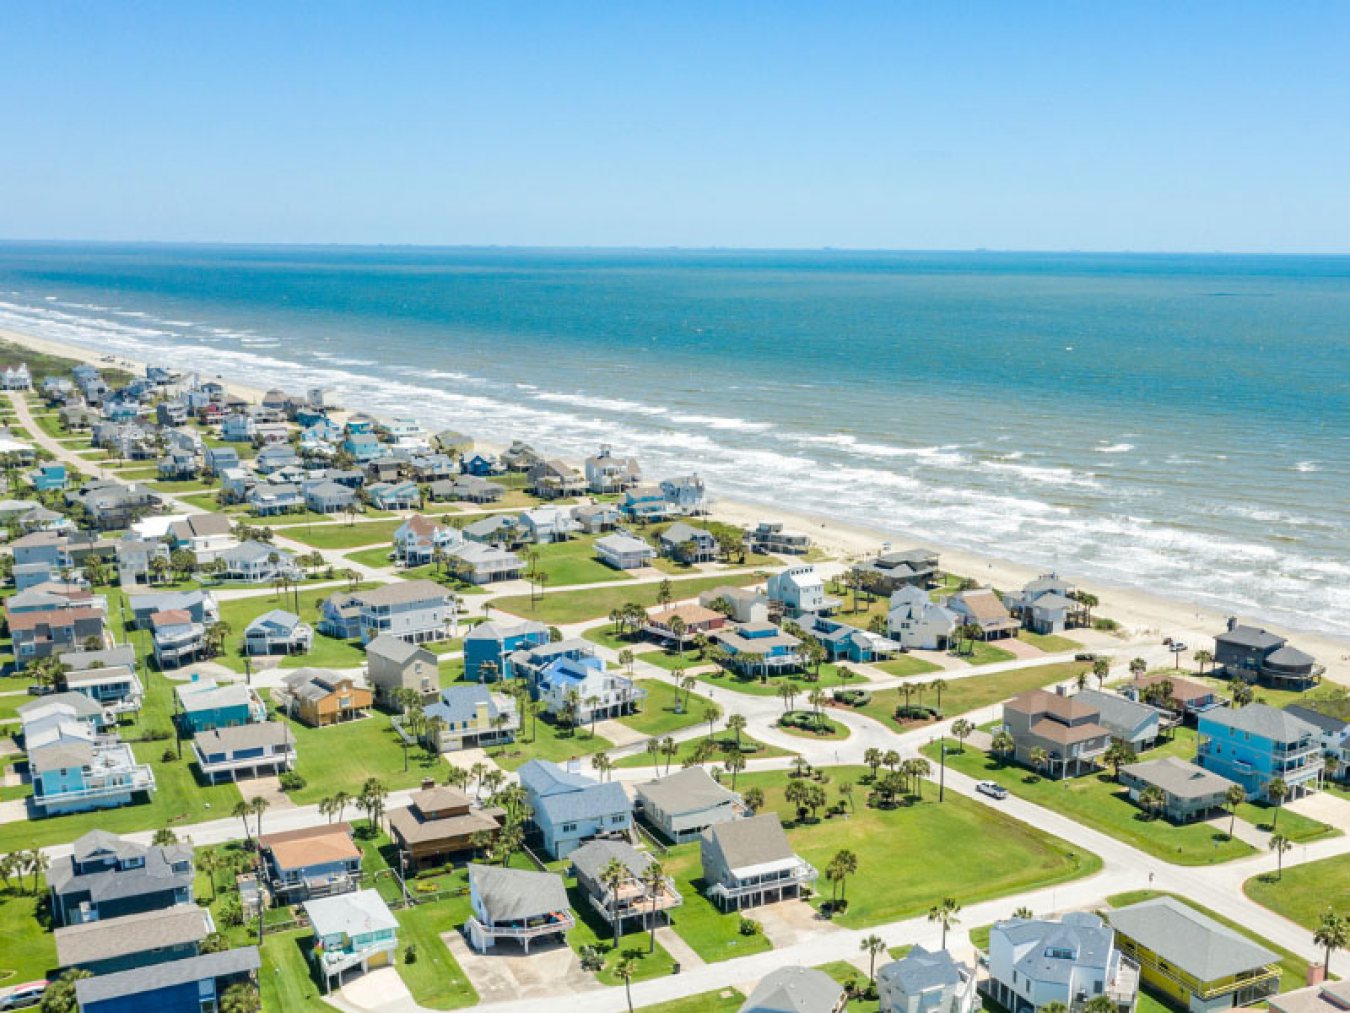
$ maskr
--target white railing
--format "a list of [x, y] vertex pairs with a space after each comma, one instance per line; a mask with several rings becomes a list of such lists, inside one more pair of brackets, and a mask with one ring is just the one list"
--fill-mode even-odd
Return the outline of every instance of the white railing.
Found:
[[475, 926], [482, 935], [495, 938], [530, 939], [546, 934], [569, 931], [575, 924], [575, 919], [570, 911], [558, 911], [547, 916], [549, 920], [530, 926], [513, 926], [485, 924], [475, 917], [470, 919], [470, 925]]

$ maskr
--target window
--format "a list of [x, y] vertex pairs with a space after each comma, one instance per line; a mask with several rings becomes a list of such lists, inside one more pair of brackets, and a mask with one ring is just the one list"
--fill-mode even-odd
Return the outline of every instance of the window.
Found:
[[574, 833], [577, 829], [577, 823], [564, 823], [561, 828], [564, 833]]

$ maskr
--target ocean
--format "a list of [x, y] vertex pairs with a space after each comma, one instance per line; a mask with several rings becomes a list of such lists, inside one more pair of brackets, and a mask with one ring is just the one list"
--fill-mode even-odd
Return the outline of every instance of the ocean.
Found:
[[329, 387], [341, 402], [500, 442], [520, 437], [553, 454], [579, 459], [604, 444], [638, 456], [650, 478], [697, 470], [714, 495], [810, 512], [946, 545], [1265, 617], [1293, 627], [1350, 635], [1350, 258], [1044, 254], [222, 247], [4, 243], [0, 245], [0, 326], [268, 387]]

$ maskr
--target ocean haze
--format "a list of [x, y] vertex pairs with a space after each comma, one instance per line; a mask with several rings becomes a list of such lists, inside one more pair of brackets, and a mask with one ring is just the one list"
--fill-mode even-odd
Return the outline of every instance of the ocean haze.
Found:
[[208, 247], [0, 243], [0, 326], [283, 388], [330, 386], [343, 402], [501, 441], [518, 436], [563, 456], [582, 457], [603, 442], [639, 456], [651, 477], [697, 469], [715, 494], [818, 513], [935, 542], [1140, 587], [1311, 629], [1350, 635], [1350, 258], [1169, 255]]

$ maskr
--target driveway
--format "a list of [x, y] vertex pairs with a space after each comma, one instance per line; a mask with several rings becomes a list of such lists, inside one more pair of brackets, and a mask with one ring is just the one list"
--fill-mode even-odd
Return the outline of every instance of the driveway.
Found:
[[602, 988], [590, 974], [582, 970], [577, 955], [564, 943], [532, 944], [528, 957], [514, 942], [501, 943], [482, 954], [473, 949], [458, 931], [442, 935], [448, 948], [479, 995], [481, 1003], [505, 1002], [565, 996]]

